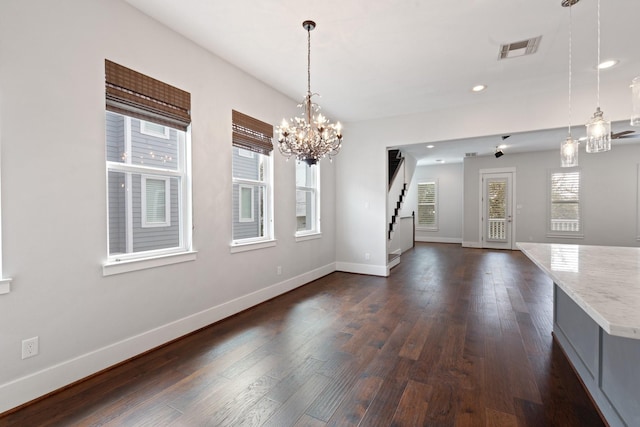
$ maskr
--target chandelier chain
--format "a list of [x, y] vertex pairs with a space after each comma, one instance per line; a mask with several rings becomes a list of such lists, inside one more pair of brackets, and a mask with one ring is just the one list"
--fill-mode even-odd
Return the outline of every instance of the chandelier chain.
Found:
[[307, 73], [308, 87], [307, 95], [310, 96], [311, 94], [310, 83], [311, 79], [310, 68], [311, 55], [310, 42], [310, 33], [311, 29], [307, 27], [308, 36], [308, 40], [307, 61], [308, 65], [307, 69]]

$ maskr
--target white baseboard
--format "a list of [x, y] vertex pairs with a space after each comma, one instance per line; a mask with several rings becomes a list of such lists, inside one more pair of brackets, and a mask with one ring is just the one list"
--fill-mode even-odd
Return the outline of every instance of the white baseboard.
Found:
[[475, 242], [463, 241], [462, 243], [462, 247], [475, 248], [481, 248], [482, 246], [480, 242]]
[[387, 268], [387, 275], [389, 275], [392, 268], [400, 264], [401, 259], [400, 256], [398, 256], [390, 262], [388, 263]]
[[385, 265], [374, 265], [353, 263], [341, 262], [336, 262], [336, 270], [344, 272], [369, 275], [381, 276], [385, 277], [389, 276], [389, 268]]
[[461, 238], [436, 237], [420, 236], [416, 236], [415, 241], [419, 242], [442, 243], [456, 243], [460, 244], [463, 243]]
[[11, 381], [0, 385], [0, 414], [66, 386], [166, 343], [275, 297], [336, 271], [335, 262], [216, 306], [207, 309], [118, 342]]

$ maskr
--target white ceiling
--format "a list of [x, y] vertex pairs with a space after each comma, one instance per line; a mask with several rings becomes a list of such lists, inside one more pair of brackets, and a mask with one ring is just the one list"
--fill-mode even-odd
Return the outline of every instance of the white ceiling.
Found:
[[[301, 100], [306, 91], [307, 35], [301, 24], [306, 19], [313, 19], [318, 25], [311, 33], [311, 90], [322, 95], [316, 100], [331, 119], [349, 122], [403, 115], [509, 99], [510, 94], [516, 93], [522, 97], [540, 90], [556, 89], [558, 103], [568, 104], [568, 37], [569, 9], [561, 7], [561, 0], [461, 0], [457, 1], [407, 0], [125, 0], [138, 9], [293, 99]], [[601, 72], [601, 89], [607, 86], [607, 73], [629, 80], [640, 73], [639, 39], [637, 18], [640, 14], [640, 0], [601, 0], [601, 59], [614, 58], [621, 62], [613, 69]], [[595, 92], [597, 31], [597, 0], [582, 0], [572, 8], [573, 70], [573, 89], [588, 88]], [[422, 144], [408, 148], [424, 164], [434, 163], [437, 158], [450, 162], [461, 160], [465, 152], [476, 152], [480, 155], [492, 154], [501, 136], [448, 142], [428, 151]], [[504, 141], [512, 152], [555, 148], [566, 135], [566, 128], [537, 135], [515, 135]], [[499, 45], [523, 40], [542, 35], [538, 53], [529, 56], [498, 61]], [[476, 84], [485, 84], [489, 88], [480, 94], [469, 90]], [[621, 122], [616, 130], [628, 129]]]

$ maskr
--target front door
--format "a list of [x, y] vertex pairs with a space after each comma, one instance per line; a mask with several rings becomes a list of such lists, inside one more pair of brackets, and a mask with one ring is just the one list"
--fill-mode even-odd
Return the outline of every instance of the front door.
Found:
[[513, 215], [512, 211], [513, 193], [513, 172], [506, 172], [504, 173], [486, 173], [482, 174], [483, 189], [482, 200], [482, 217], [481, 221], [482, 239], [482, 248], [507, 249], [514, 249], [513, 234]]

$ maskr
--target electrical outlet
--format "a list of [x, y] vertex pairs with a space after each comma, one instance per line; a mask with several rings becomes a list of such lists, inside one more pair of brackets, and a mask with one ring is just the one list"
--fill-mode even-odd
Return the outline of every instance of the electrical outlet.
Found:
[[365, 260], [370, 260], [370, 253], [365, 253]]
[[37, 336], [32, 338], [23, 340], [22, 343], [22, 359], [30, 358], [37, 355], [39, 351], [39, 340]]
[[281, 266], [277, 266], [277, 275], [281, 275], [282, 273], [282, 268]]

